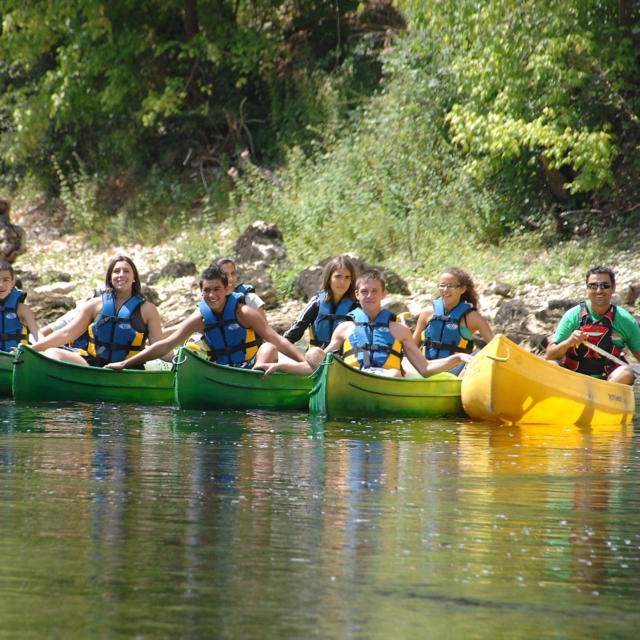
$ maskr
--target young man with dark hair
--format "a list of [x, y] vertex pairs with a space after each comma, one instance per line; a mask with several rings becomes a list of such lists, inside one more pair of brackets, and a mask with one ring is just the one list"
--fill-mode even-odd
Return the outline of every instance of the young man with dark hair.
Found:
[[640, 327], [631, 314], [626, 310], [611, 303], [612, 296], [615, 291], [615, 274], [611, 268], [600, 266], [590, 268], [586, 275], [587, 300], [568, 310], [563, 316], [552, 340], [547, 347], [545, 357], [550, 360], [558, 360], [562, 366], [584, 374], [624, 384], [633, 384], [634, 374], [629, 366], [620, 365], [588, 348], [585, 343], [591, 343], [621, 359], [622, 350], [626, 345], [637, 360], [640, 360]]

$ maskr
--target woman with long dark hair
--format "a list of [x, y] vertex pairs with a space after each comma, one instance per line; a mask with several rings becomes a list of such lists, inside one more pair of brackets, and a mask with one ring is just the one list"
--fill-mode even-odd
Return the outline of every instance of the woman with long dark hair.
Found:
[[348, 319], [347, 314], [359, 306], [355, 296], [356, 273], [352, 261], [344, 255], [340, 255], [331, 259], [324, 267], [322, 289], [312, 297], [305, 308], [284, 335], [285, 339], [294, 343], [301, 339], [306, 329], [309, 328], [310, 346], [317, 346], [323, 348], [329, 343], [332, 333], [339, 324]]
[[[120, 255], [112, 259], [107, 268], [104, 293], [86, 302], [79, 308], [77, 317], [70, 323], [37, 342], [33, 348], [38, 351], [46, 351], [47, 356], [77, 364], [101, 367], [109, 363], [123, 361], [142, 350], [147, 342], [152, 343], [162, 338], [162, 329], [159, 313], [154, 304], [142, 298], [140, 278], [134, 262], [128, 256]], [[84, 349], [66, 347], [86, 332], [88, 332], [88, 346]]]

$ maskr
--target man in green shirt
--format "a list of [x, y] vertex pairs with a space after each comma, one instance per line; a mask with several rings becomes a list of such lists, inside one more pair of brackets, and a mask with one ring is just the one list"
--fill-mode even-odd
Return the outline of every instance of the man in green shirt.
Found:
[[588, 348], [584, 343], [589, 342], [596, 345], [619, 358], [625, 345], [640, 362], [640, 328], [632, 315], [624, 309], [611, 304], [611, 299], [615, 289], [615, 274], [610, 268], [599, 266], [589, 270], [586, 276], [587, 296], [588, 300], [568, 310], [562, 318], [554, 336], [546, 350], [546, 359], [559, 360], [561, 365], [578, 372], [624, 384], [633, 384], [634, 374], [629, 366], [619, 365]]

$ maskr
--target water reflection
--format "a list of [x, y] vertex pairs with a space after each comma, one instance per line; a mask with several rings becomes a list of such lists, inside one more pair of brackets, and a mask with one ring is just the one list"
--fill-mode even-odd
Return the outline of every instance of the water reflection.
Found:
[[16, 635], [28, 612], [37, 636], [84, 635], [214, 637], [424, 637], [426, 622], [433, 637], [557, 637], [558, 627], [571, 634], [607, 632], [622, 637], [637, 624], [636, 602], [640, 592], [640, 448], [632, 427], [498, 427], [465, 421], [314, 421], [303, 415], [262, 412], [185, 412], [174, 409], [123, 407], [105, 405], [28, 407], [0, 402], [0, 550], [5, 561], [0, 579], [0, 613], [8, 636]]

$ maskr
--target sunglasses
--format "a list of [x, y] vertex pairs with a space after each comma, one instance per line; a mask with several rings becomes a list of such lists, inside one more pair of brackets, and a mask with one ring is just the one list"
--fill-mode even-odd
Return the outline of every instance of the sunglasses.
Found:
[[463, 285], [458, 284], [440, 283], [442, 284], [438, 284], [438, 289], [441, 290], [450, 290], [459, 288]]
[[595, 283], [589, 283], [586, 285], [588, 289], [593, 290], [601, 289], [606, 290], [611, 288], [613, 284], [606, 282], [599, 282]]

